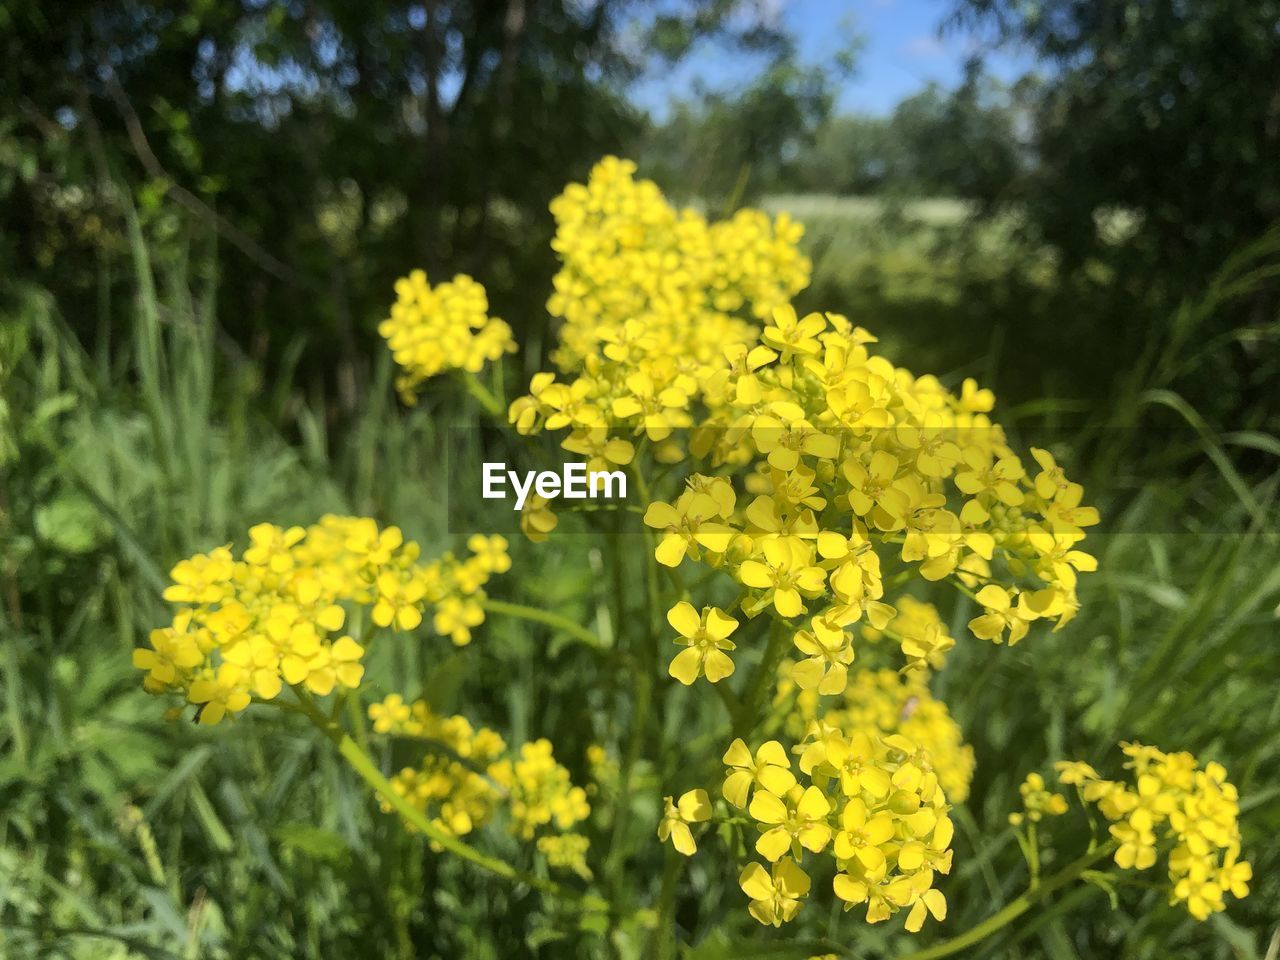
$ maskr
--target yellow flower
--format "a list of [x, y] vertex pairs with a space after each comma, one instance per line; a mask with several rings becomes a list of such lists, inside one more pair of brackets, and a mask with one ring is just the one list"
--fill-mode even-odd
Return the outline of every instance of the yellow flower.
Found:
[[839, 454], [839, 444], [836, 439], [819, 431], [804, 419], [804, 410], [799, 405], [785, 401], [776, 401], [768, 405], [769, 413], [757, 416], [752, 424], [751, 437], [758, 451], [767, 455], [769, 465], [781, 471], [790, 472], [800, 467], [802, 454], [829, 461]]
[[1033, 615], [1023, 616], [1024, 608], [1013, 604], [1015, 597], [1012, 592], [998, 585], [991, 584], [982, 588], [977, 595], [977, 602], [984, 607], [985, 613], [970, 620], [968, 624], [970, 631], [979, 638], [1003, 644], [1005, 631], [1008, 630], [1008, 643], [1013, 645], [1026, 636], [1029, 629], [1029, 620]]
[[403, 697], [399, 694], [390, 694], [380, 703], [371, 704], [368, 709], [368, 715], [372, 722], [374, 732], [380, 734], [399, 732], [405, 729], [411, 717], [411, 709], [409, 705], [404, 703]]
[[360, 662], [365, 650], [349, 636], [343, 636], [332, 644], [323, 643], [307, 664], [307, 672], [304, 681], [309, 690], [320, 696], [327, 696], [337, 684], [349, 688], [358, 687], [365, 669]]
[[426, 585], [420, 578], [412, 576], [407, 578], [398, 571], [386, 570], [377, 577], [378, 599], [371, 614], [374, 623], [382, 627], [395, 625], [397, 629], [407, 631], [415, 629], [422, 622], [422, 613], [418, 606], [426, 596]]
[[801, 907], [800, 900], [809, 894], [811, 880], [796, 863], [789, 859], [783, 859], [773, 864], [772, 871], [767, 871], [759, 862], [751, 862], [742, 872], [739, 879], [740, 887], [750, 900], [749, 913], [762, 924], [778, 926], [793, 919]]
[[1044, 779], [1039, 773], [1033, 772], [1028, 774], [1020, 788], [1024, 808], [1024, 812], [1010, 814], [1009, 819], [1010, 823], [1016, 826], [1028, 820], [1033, 823], [1038, 822], [1045, 816], [1060, 816], [1068, 810], [1066, 799], [1060, 794], [1054, 793], [1047, 789]]
[[259, 634], [240, 642], [223, 653], [224, 662], [234, 664], [242, 669], [247, 685], [259, 696], [265, 699], [273, 699], [281, 691], [280, 656], [275, 646], [266, 635]]
[[665, 812], [658, 825], [657, 834], [660, 841], [665, 842], [670, 839], [674, 848], [680, 853], [686, 856], [692, 856], [697, 848], [689, 824], [704, 822], [711, 818], [710, 800], [705, 790], [696, 789], [685, 793], [675, 803], [670, 795], [664, 798]]
[[806, 657], [792, 668], [791, 676], [802, 690], [817, 690], [820, 695], [832, 695], [842, 693], [846, 689], [848, 665], [852, 663], [855, 657], [849, 634], [844, 630], [830, 625], [819, 616], [812, 619], [813, 631], [798, 631], [793, 637], [793, 642], [798, 651]]
[[882, 846], [892, 839], [895, 833], [893, 818], [889, 812], [883, 811], [872, 815], [864, 801], [855, 796], [847, 802], [840, 816], [841, 829], [835, 836], [835, 855], [842, 860], [857, 859], [865, 875], [877, 880], [881, 877], [886, 863], [886, 856]]
[[944, 895], [938, 889], [928, 889], [919, 895], [912, 907], [905, 922], [904, 927], [908, 932], [917, 932], [922, 928], [927, 913], [932, 915], [939, 923], [947, 918], [947, 903]]
[[790, 770], [790, 762], [785, 750], [777, 740], [766, 741], [757, 751], [754, 758], [742, 738], [735, 738], [722, 758], [724, 763], [732, 769], [723, 784], [722, 793], [727, 801], [740, 809], [746, 807], [751, 788], [762, 789], [776, 795], [784, 795], [796, 782], [795, 777]]
[[550, 507], [550, 501], [546, 498], [533, 493], [526, 500], [521, 512], [520, 524], [521, 530], [530, 542], [536, 543], [545, 542], [558, 524], [558, 518]]
[[680, 601], [668, 611], [667, 620], [680, 636], [674, 642], [687, 646], [671, 661], [668, 674], [688, 686], [704, 673], [710, 682], [714, 683], [732, 674], [734, 670], [733, 662], [726, 652], [735, 649], [735, 644], [727, 638], [738, 628], [738, 621], [727, 615], [717, 607], [704, 608], [700, 614], [688, 602]]
[[152, 649], [138, 648], [133, 651], [132, 660], [134, 667], [149, 672], [143, 684], [149, 692], [157, 693], [176, 685], [182, 677], [203, 663], [204, 657], [194, 636], [186, 632], [185, 623], [182, 629], [166, 628], [152, 630], [148, 636]]
[[763, 560], [745, 560], [738, 568], [738, 580], [745, 585], [766, 591], [757, 603], [760, 607], [771, 602], [780, 616], [791, 617], [801, 615], [805, 610], [801, 592], [813, 595], [821, 593], [825, 585], [825, 572], [812, 563], [812, 548], [801, 541], [791, 538], [768, 540], [762, 546]]
[[198, 554], [177, 564], [171, 572], [173, 585], [165, 589], [163, 596], [167, 601], [194, 604], [206, 604], [219, 602], [225, 594], [225, 586], [232, 577], [234, 569], [229, 549], [224, 547], [213, 550], [207, 555]]
[[650, 440], [657, 442], [666, 439], [675, 427], [688, 425], [688, 417], [682, 413], [689, 402], [689, 397], [684, 391], [674, 386], [660, 387], [648, 373], [638, 372], [627, 377], [625, 384], [629, 393], [615, 399], [612, 404], [612, 411], [615, 417], [626, 420], [634, 418], [638, 419], [637, 433], [644, 432]]
[[760, 823], [763, 832], [756, 842], [756, 851], [773, 863], [789, 851], [798, 859], [802, 848], [819, 853], [831, 840], [831, 829], [826, 820], [831, 811], [831, 804], [822, 791], [814, 785], [804, 789], [796, 785], [782, 798], [767, 790], [757, 789], [749, 807], [750, 816]]
[[1058, 773], [1060, 782], [1066, 785], [1083, 785], [1089, 782], [1101, 779], [1097, 771], [1090, 765], [1082, 761], [1059, 761], [1054, 763], [1054, 768]]
[[187, 693], [189, 702], [201, 705], [199, 712], [199, 722], [210, 725], [218, 723], [228, 712], [234, 714], [246, 708], [251, 700], [246, 677], [240, 667], [230, 663], [224, 663], [214, 672], [193, 682]]
[[[716, 553], [725, 553], [735, 532], [733, 528], [719, 521], [724, 514], [724, 504], [708, 493], [687, 489], [673, 505], [658, 501], [648, 505], [644, 518], [645, 525], [664, 531], [663, 537], [655, 551], [655, 558], [665, 566], [678, 567], [689, 550], [697, 558], [699, 546]], [[732, 500], [728, 508], [732, 512]]]
[[512, 562], [508, 552], [509, 544], [506, 538], [499, 535], [487, 536], [476, 534], [468, 538], [467, 547], [472, 551], [479, 566], [487, 573], [503, 574], [511, 569]]
[[827, 327], [827, 322], [820, 314], [811, 313], [799, 320], [793, 306], [783, 305], [774, 308], [772, 312], [773, 324], [764, 328], [760, 340], [779, 351], [784, 362], [794, 354], [816, 355], [822, 346], [816, 336]]

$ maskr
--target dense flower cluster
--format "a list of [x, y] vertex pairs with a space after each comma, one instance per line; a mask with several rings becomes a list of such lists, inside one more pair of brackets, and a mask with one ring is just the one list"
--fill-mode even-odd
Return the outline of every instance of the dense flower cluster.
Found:
[[[969, 630], [979, 638], [1016, 644], [1038, 619], [1060, 627], [1075, 615], [1077, 574], [1096, 565], [1078, 546], [1097, 516], [1048, 451], [1033, 448], [1029, 470], [989, 415], [995, 398], [969, 379], [954, 394], [933, 377], [917, 377], [872, 353], [875, 337], [838, 314], [797, 315], [787, 301], [806, 281], [804, 264], [785, 248], [796, 239], [789, 222], [776, 225], [772, 259], [748, 258], [752, 268], [768, 267], [776, 276], [727, 292], [714, 265], [717, 227], [731, 232], [768, 223], [755, 213], [708, 229], [697, 216], [672, 210], [651, 182], [634, 180], [632, 165], [609, 159], [556, 202], [557, 249], [563, 264], [549, 308], [564, 319], [554, 373], [538, 374], [508, 413], [520, 432], [563, 431], [562, 445], [597, 468], [646, 469], [637, 458], [645, 448], [658, 463], [684, 466], [685, 487], [674, 499], [646, 502], [644, 521], [656, 533], [655, 560], [670, 569], [691, 561], [728, 576], [738, 599], [722, 608], [680, 601], [667, 612], [679, 648], [668, 671], [684, 685], [732, 677], [737, 647], [777, 633], [743, 627], [761, 614], [782, 625], [793, 659], [783, 667], [778, 694], [792, 690], [791, 735], [908, 741], [930, 770], [929, 783], [956, 799], [966, 796], [974, 762], [946, 708], [929, 695], [925, 682], [956, 642], [933, 606], [899, 592], [908, 579], [949, 580], [979, 604]], [[909, 903], [915, 929], [934, 898], [909, 856], [907, 872], [863, 879], [873, 918]], [[803, 871], [786, 864], [750, 875], [755, 915], [783, 921], [798, 907]], [[857, 628], [869, 643], [887, 638], [898, 647], [908, 677], [871, 670], [853, 674]], [[691, 816], [704, 810], [693, 790], [668, 806], [659, 831], [691, 849]], [[524, 525], [533, 538], [544, 539], [556, 523], [547, 503], [538, 503]], [[774, 794], [782, 806], [809, 797], [806, 813], [816, 809], [816, 794], [803, 790], [798, 798]]]
[[964, 742], [961, 728], [951, 716], [945, 703], [935, 698], [921, 677], [884, 669], [860, 671], [854, 674], [842, 700], [822, 715], [819, 725], [839, 729], [848, 737], [858, 732], [885, 735], [900, 734], [917, 745], [927, 757], [948, 800], [957, 804], [967, 800], [975, 766], [973, 748]]
[[199, 721], [211, 725], [246, 708], [254, 697], [272, 701], [286, 684], [302, 686], [317, 696], [360, 684], [364, 646], [342, 632], [352, 607], [368, 607], [375, 626], [409, 631], [421, 625], [424, 610], [432, 606], [435, 631], [463, 644], [470, 639], [470, 628], [483, 621], [481, 588], [491, 575], [510, 568], [502, 537], [471, 537], [472, 556], [460, 561], [449, 555], [429, 563], [419, 563], [420, 548], [393, 526], [380, 529], [373, 519], [330, 516], [307, 528], [259, 524], [249, 530], [249, 545], [237, 559], [228, 545], [182, 561], [173, 568], [165, 599], [179, 606], [170, 625], [150, 632], [150, 647], [134, 650], [133, 664], [147, 673], [143, 686], [151, 693], [178, 692], [198, 708]]
[[730, 771], [721, 790], [728, 804], [745, 809], [760, 831], [753, 848], [768, 863], [752, 862], [741, 872], [740, 885], [750, 900], [749, 912], [761, 923], [779, 925], [795, 917], [811, 887], [803, 862], [808, 855], [833, 857], [836, 872], [832, 889], [847, 909], [865, 904], [867, 922], [876, 923], [907, 909], [906, 929], [918, 932], [929, 913], [939, 920], [946, 918], [946, 899], [934, 885], [938, 874], [950, 872], [952, 827], [947, 802], [926, 752], [902, 734], [884, 736], [860, 730], [850, 735], [818, 723], [796, 747], [798, 776], [793, 772], [789, 756], [779, 741], [766, 741], [754, 754], [741, 739], [734, 740], [723, 758]]
[[841, 698], [825, 699], [813, 690], [801, 690], [792, 677], [794, 661], [783, 662], [773, 705], [774, 720], [790, 738], [799, 739], [812, 729], [835, 728], [848, 736], [860, 731], [872, 735], [902, 734], [924, 750], [949, 802], [960, 803], [967, 799], [975, 767], [973, 748], [965, 743], [960, 726], [953, 720], [945, 703], [933, 696], [922, 673], [887, 669], [864, 669], [853, 672]]
[[[593, 168], [586, 184], [571, 184], [550, 206], [558, 228], [551, 244], [563, 264], [553, 280], [554, 291], [547, 305], [551, 316], [565, 319], [555, 360], [564, 373], [575, 373], [600, 365], [614, 367], [603, 375], [636, 373], [635, 360], [662, 342], [690, 355], [679, 384], [696, 393], [699, 364], [718, 355], [724, 343], [749, 341], [753, 332], [741, 315], [765, 316], [808, 284], [811, 263], [796, 248], [804, 227], [782, 214], [774, 222], [758, 210], [742, 210], [726, 221], [711, 223], [693, 209], [674, 210], [651, 180], [634, 180], [635, 163], [608, 156]], [[661, 389], [648, 398], [642, 391], [629, 394], [633, 403], [656, 400]]]
[[412, 403], [415, 389], [427, 379], [452, 369], [475, 373], [481, 370], [484, 364], [516, 349], [510, 328], [503, 320], [488, 316], [488, 300], [484, 288], [469, 276], [460, 274], [433, 287], [423, 270], [415, 270], [395, 283], [396, 301], [378, 328], [380, 335], [386, 339], [402, 372], [397, 379], [397, 388], [406, 403]]
[[[934, 605], [908, 595], [896, 597], [894, 603], [897, 612], [892, 621], [892, 629], [877, 629], [869, 623], [864, 623], [860, 632], [863, 639], [872, 644], [887, 636], [898, 644], [906, 661], [905, 667], [911, 671], [940, 670], [945, 664], [947, 652], [954, 647], [955, 642]], [[971, 588], [977, 584], [973, 576], [962, 567], [956, 575], [962, 585]]]
[[1118, 845], [1114, 855], [1115, 863], [1123, 869], [1145, 870], [1155, 865], [1161, 852], [1165, 852], [1172, 904], [1182, 904], [1197, 921], [1224, 909], [1227, 893], [1239, 898], [1247, 896], [1253, 868], [1240, 858], [1238, 790], [1226, 779], [1226, 771], [1217, 761], [1203, 765], [1189, 752], [1168, 753], [1136, 742], [1121, 744], [1131, 773], [1129, 783], [1103, 779], [1091, 765], [1074, 760], [1056, 763], [1061, 783], [1078, 786], [1084, 801], [1095, 806], [1110, 823], [1109, 834]]
[[[1048, 451], [1032, 449], [1036, 470], [1030, 472], [988, 415], [995, 398], [969, 380], [956, 395], [931, 376], [917, 377], [869, 352], [875, 338], [836, 313], [798, 315], [776, 295], [805, 282], [802, 270], [790, 282], [765, 284], [772, 296], [709, 298], [726, 310], [750, 303], [762, 329], [721, 311], [703, 312], [708, 297], [687, 302], [705, 263], [665, 237], [672, 224], [702, 222], [671, 210], [651, 183], [633, 181], [631, 165], [608, 160], [595, 169], [587, 186], [572, 186], [556, 204], [561, 229], [555, 245], [564, 262], [551, 307], [566, 317], [556, 358], [566, 382], [540, 373], [509, 412], [520, 431], [568, 430], [564, 446], [599, 467], [631, 464], [637, 450], [630, 437], [645, 437], [662, 463], [692, 462], [696, 468], [677, 500], [647, 504], [646, 523], [661, 533], [658, 561], [675, 568], [686, 559], [725, 571], [738, 583], [747, 618], [767, 611], [794, 624], [793, 643], [809, 662], [797, 678], [828, 694], [839, 694], [853, 653], [849, 628], [860, 621], [882, 632], [899, 612], [885, 593], [885, 568], [910, 569], [929, 582], [950, 578], [974, 595], [983, 612], [969, 623], [974, 635], [998, 642], [1021, 640], [1036, 619], [1063, 625], [1075, 614], [1077, 572], [1095, 569], [1094, 558], [1076, 548], [1097, 516]], [[911, 666], [937, 664], [953, 640], [937, 623], [921, 625], [908, 616], [895, 636]], [[730, 674], [717, 654], [717, 675]]]
[[[466, 835], [490, 822], [501, 811], [505, 816], [509, 832], [523, 841], [534, 841], [551, 866], [589, 875], [585, 859], [589, 844], [586, 837], [568, 831], [591, 814], [585, 788], [572, 784], [569, 771], [555, 760], [551, 743], [546, 738], [523, 744], [517, 752], [511, 752], [502, 736], [489, 728], [475, 729], [464, 716], [438, 716], [422, 699], [408, 704], [396, 693], [367, 709], [375, 733], [423, 741], [428, 747], [418, 767], [404, 767], [390, 781], [395, 792], [426, 813], [441, 830], [457, 837]], [[393, 808], [383, 800], [384, 812]]]

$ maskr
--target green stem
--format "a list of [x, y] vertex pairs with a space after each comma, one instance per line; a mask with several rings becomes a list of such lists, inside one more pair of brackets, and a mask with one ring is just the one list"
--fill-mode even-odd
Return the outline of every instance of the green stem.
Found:
[[711, 685], [721, 701], [731, 722], [736, 717], [741, 709], [741, 703], [736, 697], [731, 689], [724, 682], [718, 682]]
[[657, 942], [659, 960], [675, 960], [677, 944], [675, 930], [674, 911], [677, 889], [685, 858], [671, 847], [665, 846], [665, 860], [663, 876], [658, 905], [658, 921], [653, 932]]
[[1076, 880], [1093, 864], [1111, 854], [1116, 848], [1115, 842], [1109, 842], [1088, 852], [1036, 886], [1024, 892], [991, 917], [962, 934], [920, 951], [899, 956], [896, 960], [934, 960], [952, 955], [985, 939], [1008, 925], [1047, 897], [1054, 891]]
[[467, 372], [462, 377], [463, 383], [470, 394], [480, 403], [487, 413], [496, 418], [505, 419], [506, 411], [501, 401], [488, 389], [483, 385], [475, 374]]
[[[640, 629], [627, 629], [627, 651], [632, 661], [632, 701], [631, 726], [620, 770], [620, 795], [623, 799], [615, 812], [606, 864], [613, 894], [616, 898], [624, 880], [625, 849], [632, 805], [624, 799], [631, 796], [633, 777], [646, 740], [650, 740], [649, 723], [655, 683], [662, 683], [661, 657], [658, 647], [658, 627], [662, 613], [656, 561], [654, 557], [655, 533], [646, 528], [642, 535], [646, 588], [645, 620], [642, 637]], [[630, 466], [644, 509], [651, 503], [651, 494], [638, 460], [648, 440], [642, 440]], [[623, 554], [617, 552], [613, 561], [622, 573]], [[661, 743], [652, 744], [660, 754]]]
[[545, 893], [576, 902], [586, 910], [612, 910], [611, 904], [599, 897], [571, 889], [549, 880], [518, 870], [507, 863], [484, 854], [436, 825], [420, 810], [395, 791], [370, 758], [351, 737], [321, 711], [304, 688], [294, 686], [303, 711], [311, 721], [337, 748], [339, 753], [354, 771], [407, 822], [438, 846], [484, 870], [514, 883], [521, 883]]
[[604, 645], [599, 637], [584, 627], [564, 617], [552, 612], [521, 604], [487, 598], [480, 603], [486, 611], [540, 623], [562, 631], [571, 635], [596, 649], [604, 649]]
[[1027, 838], [1029, 858], [1028, 862], [1030, 877], [1030, 889], [1034, 890], [1038, 887], [1040, 879], [1040, 867], [1038, 843], [1038, 838], [1035, 823], [1029, 821], [1027, 829]]
[[976, 593], [963, 584], [959, 578], [949, 578], [948, 582], [958, 591], [972, 600], [980, 606], [983, 606], [978, 599]]
[[777, 668], [788, 648], [789, 634], [787, 624], [781, 621], [773, 621], [770, 628], [768, 642], [763, 658], [757, 668], [749, 688], [744, 693], [738, 713], [733, 726], [733, 737], [743, 737], [756, 725], [763, 702], [770, 685], [770, 679], [776, 675]]

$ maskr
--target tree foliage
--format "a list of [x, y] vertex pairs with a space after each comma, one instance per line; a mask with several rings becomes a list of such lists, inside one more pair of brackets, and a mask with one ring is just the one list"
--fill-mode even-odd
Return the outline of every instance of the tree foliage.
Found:
[[640, 119], [621, 94], [650, 56], [644, 31], [664, 37], [663, 56], [674, 59], [712, 31], [732, 34], [753, 45], [766, 45], [771, 32], [729, 0], [695, 3], [656, 18], [644, 2], [401, 0], [165, 4], [74, 0], [54, 6], [21, 0], [1, 10], [0, 193], [4, 206], [3, 271], [33, 279], [86, 309], [65, 311], [88, 343], [127, 321], [127, 304], [109, 296], [125, 271], [125, 218], [134, 207], [152, 239], [169, 239], [179, 257], [195, 227], [216, 229], [224, 265], [218, 316], [232, 340], [277, 362], [300, 349], [316, 369], [338, 369], [338, 387], [361, 376], [359, 359], [397, 277], [416, 267], [483, 273], [500, 311], [521, 327], [541, 320], [526, 285], [547, 274], [548, 200], [571, 178], [634, 131]]

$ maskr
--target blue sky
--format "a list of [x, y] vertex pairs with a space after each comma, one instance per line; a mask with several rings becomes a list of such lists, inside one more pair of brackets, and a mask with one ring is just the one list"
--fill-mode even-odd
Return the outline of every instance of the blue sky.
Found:
[[[954, 8], [950, 0], [758, 0], [765, 16], [780, 18], [782, 26], [796, 38], [802, 62], [819, 64], [828, 61], [856, 37], [863, 41], [854, 74], [839, 90], [838, 107], [841, 111], [884, 115], [892, 110], [896, 103], [934, 81], [950, 88], [961, 80], [964, 62], [975, 49], [990, 48], [986, 37], [954, 28], [939, 32]], [[670, 99], [687, 93], [696, 81], [715, 89], [731, 90], [748, 84], [763, 62], [713, 43], [702, 43], [674, 70], [657, 71], [633, 92], [638, 104], [659, 114]], [[987, 56], [989, 72], [1002, 79], [1014, 79], [1035, 63], [1030, 54], [1000, 51]]]

